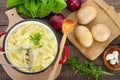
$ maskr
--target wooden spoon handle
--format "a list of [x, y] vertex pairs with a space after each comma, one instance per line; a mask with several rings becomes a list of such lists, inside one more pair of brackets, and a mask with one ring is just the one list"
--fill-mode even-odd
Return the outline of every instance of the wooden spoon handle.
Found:
[[66, 41], [67, 35], [65, 32], [64, 34], [61, 41], [60, 46], [60, 50], [56, 61], [50, 74], [48, 78], [48, 80], [54, 80], [55, 73], [56, 73], [59, 62], [60, 59], [63, 51], [64, 45]]

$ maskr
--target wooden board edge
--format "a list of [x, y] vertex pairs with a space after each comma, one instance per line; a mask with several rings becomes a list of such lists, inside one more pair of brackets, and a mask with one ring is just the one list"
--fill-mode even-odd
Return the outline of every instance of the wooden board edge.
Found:
[[[95, 1], [96, 4], [100, 7], [108, 14], [118, 27], [119, 29], [120, 27], [120, 13], [118, 13], [116, 12], [114, 7], [109, 5], [110, 4], [108, 4], [103, 0], [92, 0]], [[105, 6], [107, 7], [104, 7]], [[119, 34], [120, 34], [120, 33], [119, 32]]]
[[[113, 6], [109, 6], [107, 3], [102, 0], [93, 0], [95, 4], [96, 4], [101, 8], [102, 8], [104, 12], [105, 10], [105, 12], [109, 17], [110, 15], [110, 17], [114, 23], [115, 23], [117, 28], [120, 29], [120, 19], [116, 19], [119, 17], [120, 17], [120, 14], [115, 11]], [[68, 37], [69, 40], [81, 53], [84, 52], [79, 49], [80, 45], [77, 45], [79, 44], [72, 42], [77, 40], [73, 39], [72, 35], [70, 34]], [[97, 56], [95, 57], [89, 57], [89, 55], [82, 54], [85, 56], [85, 57], [91, 60], [94, 60], [102, 54], [101, 52], [101, 54], [97, 54]], [[68, 17], [74, 14], [76, 14], [76, 12], [72, 12], [72, 13], [66, 18], [75, 20], [74, 17], [76, 16], [72, 16], [72, 18], [70, 17]], [[105, 6], [106, 6], [108, 7], [104, 9], [103, 4]], [[118, 34], [119, 35], [114, 36], [116, 37], [120, 35], [120, 31]], [[109, 11], [106, 10], [110, 9], [109, 10]], [[115, 15], [115, 19], [114, 17]], [[106, 12], [106, 11], [107, 11], [108, 12]], [[111, 12], [112, 12], [112, 13], [111, 14]], [[76, 20], [77, 22], [77, 19]], [[106, 44], [106, 46], [107, 46], [107, 45]], [[102, 52], [103, 52], [103, 51], [102, 50]]]

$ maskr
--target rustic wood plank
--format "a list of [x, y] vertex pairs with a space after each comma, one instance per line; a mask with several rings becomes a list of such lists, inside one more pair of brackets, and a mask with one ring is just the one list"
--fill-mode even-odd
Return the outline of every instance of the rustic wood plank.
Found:
[[6, 73], [0, 64], [0, 80], [11, 80], [9, 76], [8, 77], [8, 73], [7, 75]]
[[[74, 74], [72, 70], [67, 66], [63, 66], [62, 70], [63, 70], [60, 75], [56, 80], [87, 80], [86, 76], [83, 76], [79, 74]], [[103, 70], [110, 72], [116, 75], [113, 76], [103, 75], [102, 74], [99, 78], [99, 80], [119, 80], [120, 74], [120, 72], [118, 71], [113, 71], [113, 72], [108, 70], [105, 66], [101, 66], [102, 67]], [[91, 75], [92, 78], [89, 80], [95, 80]], [[97, 66], [95, 67], [101, 67], [99, 66]]]
[[0, 0], [0, 25], [7, 25], [8, 23], [7, 16], [6, 18], [5, 11], [7, 10], [6, 7], [6, 0]]
[[120, 8], [114, 10], [119, 13], [120, 13]]
[[0, 25], [0, 33], [1, 31], [5, 31], [5, 30], [7, 27], [8, 26]]
[[1, 11], [0, 14], [0, 25], [8, 25], [8, 21], [7, 17], [4, 12], [6, 11]]
[[120, 0], [104, 0], [105, 2], [112, 6], [114, 6], [115, 10], [115, 11], [120, 12]]
[[[6, 9], [7, 11], [6, 4], [6, 0], [0, 0], [0, 5], [1, 3], [0, 8], [0, 25], [8, 25], [8, 20], [6, 15], [5, 14]], [[115, 10], [118, 12], [120, 12], [120, 4], [119, 6], [120, 0], [105, 0], [107, 3], [115, 7]], [[66, 12], [66, 11], [68, 12], [63, 14], [67, 15], [69, 15], [67, 14], [71, 12], [67, 9], [64, 9], [66, 10], [62, 10]], [[25, 16], [20, 16], [23, 17]]]
[[87, 80], [87, 78], [78, 74], [76, 75], [74, 75], [70, 68], [67, 66], [63, 66], [62, 70], [63, 70], [60, 75], [56, 80]]
[[[87, 78], [78, 74], [76, 75], [75, 76], [69, 67], [67, 63], [65, 63], [62, 68], [62, 71], [58, 78], [55, 80], [87, 80]], [[7, 16], [5, 14], [6, 9], [7, 11], [6, 4], [6, 0], [0, 0], [0, 31], [3, 31], [7, 28], [8, 22]], [[78, 56], [80, 61], [82, 62], [86, 60], [86, 58], [72, 45], [71, 44], [69, 41], [68, 39], [66, 45], [68, 46], [69, 50], [69, 55], [74, 57], [77, 56]], [[119, 80], [120, 75], [120, 71], [114, 71], [112, 72], [116, 74], [113, 76], [108, 76], [104, 75], [100, 76], [99, 80], [107, 80], [105, 79], [110, 80]], [[107, 3], [115, 7], [115, 10], [118, 12], [120, 12], [120, 0], [105, 0]], [[96, 66], [102, 66], [103, 69], [109, 71], [105, 66], [102, 60], [102, 55], [99, 56], [101, 57], [99, 57], [95, 60], [93, 61]], [[7, 74], [1, 66], [0, 67], [0, 80], [12, 80]], [[116, 47], [120, 47], [120, 36], [113, 41], [112, 42], [107, 48], [110, 47], [114, 47], [112, 46]], [[59, 41], [61, 40], [62, 36], [62, 35], [61, 31], [56, 31], [56, 32], [58, 35]], [[63, 12], [70, 11], [67, 9], [65, 9]], [[67, 15], [70, 13], [65, 13], [63, 14]], [[93, 78], [91, 79], [93, 80]]]
[[119, 5], [120, 1], [120, 0], [103, 0], [106, 2], [111, 5]]
[[114, 39], [110, 45], [119, 45], [120, 43], [120, 36], [118, 36], [115, 40]]

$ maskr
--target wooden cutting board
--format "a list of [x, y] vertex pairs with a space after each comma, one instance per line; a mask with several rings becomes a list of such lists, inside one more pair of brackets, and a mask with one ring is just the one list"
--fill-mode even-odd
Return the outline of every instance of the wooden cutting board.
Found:
[[[78, 42], [75, 38], [74, 34], [74, 30], [72, 31], [68, 37], [68, 38], [73, 45], [86, 57], [91, 60], [95, 60], [100, 54], [102, 54], [106, 47], [116, 38], [120, 35], [120, 14], [119, 14], [115, 12], [113, 7], [111, 6], [110, 6], [102, 0], [87, 0], [89, 1], [85, 2], [82, 6], [90, 5], [95, 7], [97, 11], [97, 17], [90, 23], [84, 26], [87, 26], [90, 30], [91, 28], [91, 27], [99, 23], [101, 23], [107, 25], [111, 31], [111, 35], [109, 39], [110, 40], [108, 40], [105, 42], [98, 42], [94, 40], [92, 45], [90, 47], [86, 48], [84, 47], [80, 44]], [[70, 19], [72, 19], [77, 22], [76, 26], [81, 24], [78, 23], [77, 15], [76, 17], [76, 15], [77, 11], [72, 13], [67, 17]], [[89, 12], [88, 14], [90, 14]]]
[[[13, 80], [48, 80], [48, 78], [53, 68], [53, 65], [49, 68], [43, 72], [36, 74], [25, 74], [17, 71], [11, 67], [2, 65], [2, 66], [7, 73], [11, 78]], [[9, 21], [8, 28], [7, 27], [6, 32], [15, 24], [20, 21], [23, 20], [17, 13], [15, 8], [13, 9], [9, 9], [11, 10], [6, 11], [6, 15], [7, 15]], [[55, 80], [59, 75], [61, 71], [62, 66], [60, 63], [57, 69], [57, 71], [54, 77]], [[5, 55], [0, 55], [0, 62], [8, 64], [4, 56]], [[0, 46], [4, 45], [3, 44], [3, 41], [5, 36], [2, 36], [0, 39]]]

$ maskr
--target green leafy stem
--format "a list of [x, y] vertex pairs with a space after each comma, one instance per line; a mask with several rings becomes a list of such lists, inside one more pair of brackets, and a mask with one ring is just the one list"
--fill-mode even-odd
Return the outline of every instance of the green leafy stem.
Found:
[[65, 1], [63, 0], [7, 0], [7, 5], [6, 3], [7, 8], [16, 8], [18, 13], [21, 13], [32, 18], [37, 18], [38, 17], [42, 18], [47, 16], [51, 13], [60, 13], [67, 5]]
[[34, 33], [30, 35], [30, 41], [34, 43], [36, 46], [39, 45], [39, 40], [40, 42], [41, 37], [40, 33]]
[[82, 63], [80, 63], [78, 58], [76, 56], [75, 58], [69, 57], [68, 59], [68, 63], [70, 67], [76, 75], [79, 71], [81, 75], [84, 75], [88, 77], [88, 80], [90, 80], [90, 77], [92, 74], [95, 78], [95, 80], [99, 80], [98, 79], [101, 74], [111, 75], [115, 75], [114, 74], [107, 72], [101, 69], [103, 68], [99, 67], [98, 68], [94, 66], [93, 62], [89, 61], [88, 60]]

